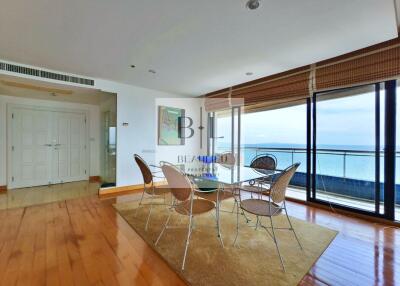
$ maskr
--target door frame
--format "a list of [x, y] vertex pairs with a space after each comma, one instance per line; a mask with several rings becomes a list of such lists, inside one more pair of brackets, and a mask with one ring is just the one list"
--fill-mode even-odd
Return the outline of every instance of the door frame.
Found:
[[86, 136], [84, 136], [86, 149], [86, 153], [85, 168], [87, 171], [85, 175], [85, 179], [89, 181], [90, 171], [90, 154], [91, 150], [90, 145], [90, 136], [89, 132], [90, 120], [90, 115], [89, 110], [81, 109], [77, 108], [49, 107], [38, 106], [36, 105], [22, 104], [8, 103], [6, 107], [7, 111], [6, 124], [6, 137], [7, 135], [6, 146], [7, 149], [6, 154], [6, 171], [7, 185], [8, 189], [21, 188], [12, 181], [12, 152], [12, 148], [13, 144], [12, 139], [12, 114], [15, 109], [26, 109], [42, 111], [59, 112], [75, 113], [80, 114], [84, 114], [86, 119], [86, 123], [85, 130]]
[[[242, 106], [233, 106], [225, 110], [230, 113], [231, 121], [230, 152], [234, 155], [237, 151], [237, 157], [234, 163], [239, 167], [241, 163], [240, 161], [241, 151], [241, 126]], [[216, 155], [215, 150], [216, 136], [215, 138], [216, 124], [217, 124], [216, 119], [216, 111], [211, 111], [213, 112], [208, 112], [208, 121], [207, 126], [208, 126], [207, 154], [209, 157], [210, 155], [214, 156]], [[235, 123], [235, 115], [238, 121]], [[235, 144], [237, 144], [237, 147], [235, 151]], [[235, 134], [237, 138], [235, 139]]]
[[[316, 197], [316, 178], [318, 174], [316, 172], [316, 164], [317, 120], [317, 100], [318, 94], [330, 91], [335, 91], [346, 90], [352, 87], [340, 88], [318, 92], [314, 92], [311, 100], [307, 100], [307, 156], [307, 164], [309, 169], [307, 175], [309, 182], [307, 186], [307, 201], [323, 205], [353, 212], [359, 214], [391, 220], [394, 220], [395, 198], [395, 163], [396, 113], [396, 80], [385, 81], [359, 85], [353, 87], [359, 87], [371, 85], [375, 85], [375, 146], [375, 211], [370, 211], [333, 202], [324, 201]], [[380, 164], [379, 157], [377, 157], [380, 152], [377, 145], [380, 141], [381, 132], [384, 132], [384, 163]], [[384, 184], [384, 213], [380, 213], [380, 183]], [[381, 96], [384, 100], [385, 116], [381, 117], [379, 105]], [[384, 166], [384, 182], [380, 182], [380, 177], [379, 170]], [[383, 119], [384, 125], [384, 130], [380, 130], [380, 123]], [[384, 84], [385, 94], [380, 93]]]

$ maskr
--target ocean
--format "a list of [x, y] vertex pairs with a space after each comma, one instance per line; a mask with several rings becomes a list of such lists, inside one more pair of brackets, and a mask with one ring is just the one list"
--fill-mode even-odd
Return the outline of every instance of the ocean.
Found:
[[[370, 181], [375, 181], [375, 155], [373, 146], [347, 145], [320, 145], [317, 150], [317, 174]], [[254, 157], [261, 154], [273, 154], [277, 159], [277, 169], [283, 169], [298, 161], [300, 163], [299, 172], [306, 172], [306, 146], [298, 144], [270, 143], [264, 143], [260, 144], [246, 144], [242, 149], [242, 153], [241, 157], [245, 165], [249, 165]], [[381, 183], [384, 179], [384, 160], [382, 154], [380, 161], [380, 165]], [[231, 150], [226, 144], [221, 144], [216, 148], [218, 153]], [[400, 167], [396, 169], [396, 183], [400, 184]], [[400, 154], [396, 154], [396, 165], [400, 166]], [[332, 150], [336, 151], [327, 151], [327, 149]]]

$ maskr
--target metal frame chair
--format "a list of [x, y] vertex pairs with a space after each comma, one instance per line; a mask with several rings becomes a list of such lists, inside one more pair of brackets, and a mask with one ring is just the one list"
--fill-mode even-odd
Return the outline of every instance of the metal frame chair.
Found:
[[[161, 205], [166, 205], [165, 195], [170, 192], [170, 190], [167, 185], [155, 186], [154, 182], [154, 178], [164, 178], [154, 175], [160, 172], [152, 172], [147, 164], [144, 159], [137, 154], [134, 154], [134, 158], [142, 174], [143, 178], [143, 190], [139, 205], [136, 210], [135, 215], [136, 216], [139, 209], [142, 205], [145, 193], [151, 196], [150, 208], [148, 216], [146, 221], [145, 230], [147, 231], [154, 203], [153, 202], [154, 198], [160, 196], [164, 196], [164, 204]], [[161, 204], [156, 204], [159, 205]]]
[[[277, 158], [273, 154], [265, 153], [264, 154], [260, 154], [253, 158], [250, 164], [250, 167], [256, 169], [256, 171], [260, 173], [260, 175], [267, 175], [267, 171], [276, 170], [277, 164]], [[250, 192], [253, 198], [253, 193], [257, 193], [260, 199], [263, 195], [269, 195], [270, 188], [264, 188], [264, 185], [272, 185], [272, 179], [271, 175], [266, 177], [249, 181], [248, 185], [241, 186], [242, 190]], [[262, 171], [265, 170], [265, 172]]]
[[[166, 164], [161, 167], [170, 187], [173, 198], [173, 202], [170, 209], [170, 212], [158, 237], [155, 243], [156, 246], [167, 228], [174, 228], [173, 226], [169, 226], [169, 222], [173, 211], [181, 215], [189, 216], [188, 234], [187, 235], [181, 270], [183, 271], [185, 266], [186, 258], [194, 223], [194, 216], [204, 214], [209, 212], [216, 208], [216, 204], [211, 201], [203, 199], [195, 198], [195, 189], [192, 181], [176, 167], [168, 164]], [[218, 235], [220, 242], [223, 248], [223, 242], [219, 232], [218, 220], [217, 223]]]
[[[250, 167], [256, 169], [259, 173], [264, 174], [268, 171], [272, 170], [276, 170], [277, 166], [277, 159], [275, 155], [267, 153], [263, 154], [260, 154], [253, 158], [251, 164], [250, 162]], [[271, 180], [267, 180], [264, 178], [260, 179], [254, 181], [256, 182], [267, 183], [271, 183]], [[263, 170], [267, 170], [264, 173]]]
[[[250, 164], [250, 167], [260, 169], [264, 169], [271, 170], [276, 169], [277, 165], [277, 159], [275, 155], [268, 153], [262, 153], [264, 154], [259, 154], [255, 156], [252, 160]], [[266, 166], [265, 161], [263, 163], [263, 158], [269, 158], [270, 160], [268, 163], [272, 164], [268, 166]]]
[[[296, 163], [283, 171], [276, 180], [272, 183], [269, 198], [268, 200], [256, 199], [251, 198], [242, 201], [239, 193], [240, 208], [241, 209], [258, 217], [268, 217], [270, 221], [270, 227], [264, 226], [261, 222], [260, 226], [266, 230], [273, 240], [275, 244], [280, 260], [284, 272], [285, 268], [279, 248], [278, 241], [275, 234], [275, 229], [283, 229], [292, 231], [301, 249], [303, 249], [301, 244], [289, 218], [287, 211], [286, 203], [285, 199], [286, 191], [290, 181], [295, 173], [300, 164], [301, 163]], [[290, 227], [288, 228], [278, 228], [274, 227], [272, 216], [280, 215], [284, 211]], [[234, 245], [236, 244], [239, 232], [239, 205], [237, 208], [237, 230]], [[271, 229], [272, 233], [268, 230]]]

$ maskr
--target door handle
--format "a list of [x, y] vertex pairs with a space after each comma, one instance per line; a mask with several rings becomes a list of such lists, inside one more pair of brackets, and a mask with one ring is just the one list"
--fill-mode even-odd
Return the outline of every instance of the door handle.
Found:
[[61, 146], [61, 144], [56, 144], [53, 146], [57, 147]]
[[51, 147], [53, 145], [51, 144], [44, 144], [44, 146]]

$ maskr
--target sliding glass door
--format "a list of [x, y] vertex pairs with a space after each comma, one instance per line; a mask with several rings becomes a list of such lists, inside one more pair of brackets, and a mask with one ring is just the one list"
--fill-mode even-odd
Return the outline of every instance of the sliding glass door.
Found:
[[378, 214], [383, 213], [384, 177], [384, 122], [385, 118], [384, 91], [382, 84], [373, 84], [360, 87], [319, 93], [315, 94], [313, 101], [313, 179], [312, 199], [316, 201], [358, 210], [364, 212]]
[[[249, 165], [252, 159], [260, 153], [272, 154], [277, 158], [279, 170], [284, 168], [295, 162], [301, 162], [301, 166], [290, 184], [288, 196], [361, 213], [393, 220], [400, 220], [400, 200], [400, 166], [400, 147], [396, 146], [396, 142], [400, 146], [400, 122], [396, 125], [396, 121], [400, 121], [400, 112], [396, 114], [396, 80], [337, 90], [315, 93], [312, 98], [303, 101], [245, 113], [239, 107], [208, 114], [214, 127], [209, 154], [218, 154], [226, 152], [233, 152], [243, 165]], [[251, 109], [247, 105], [244, 109]]]

